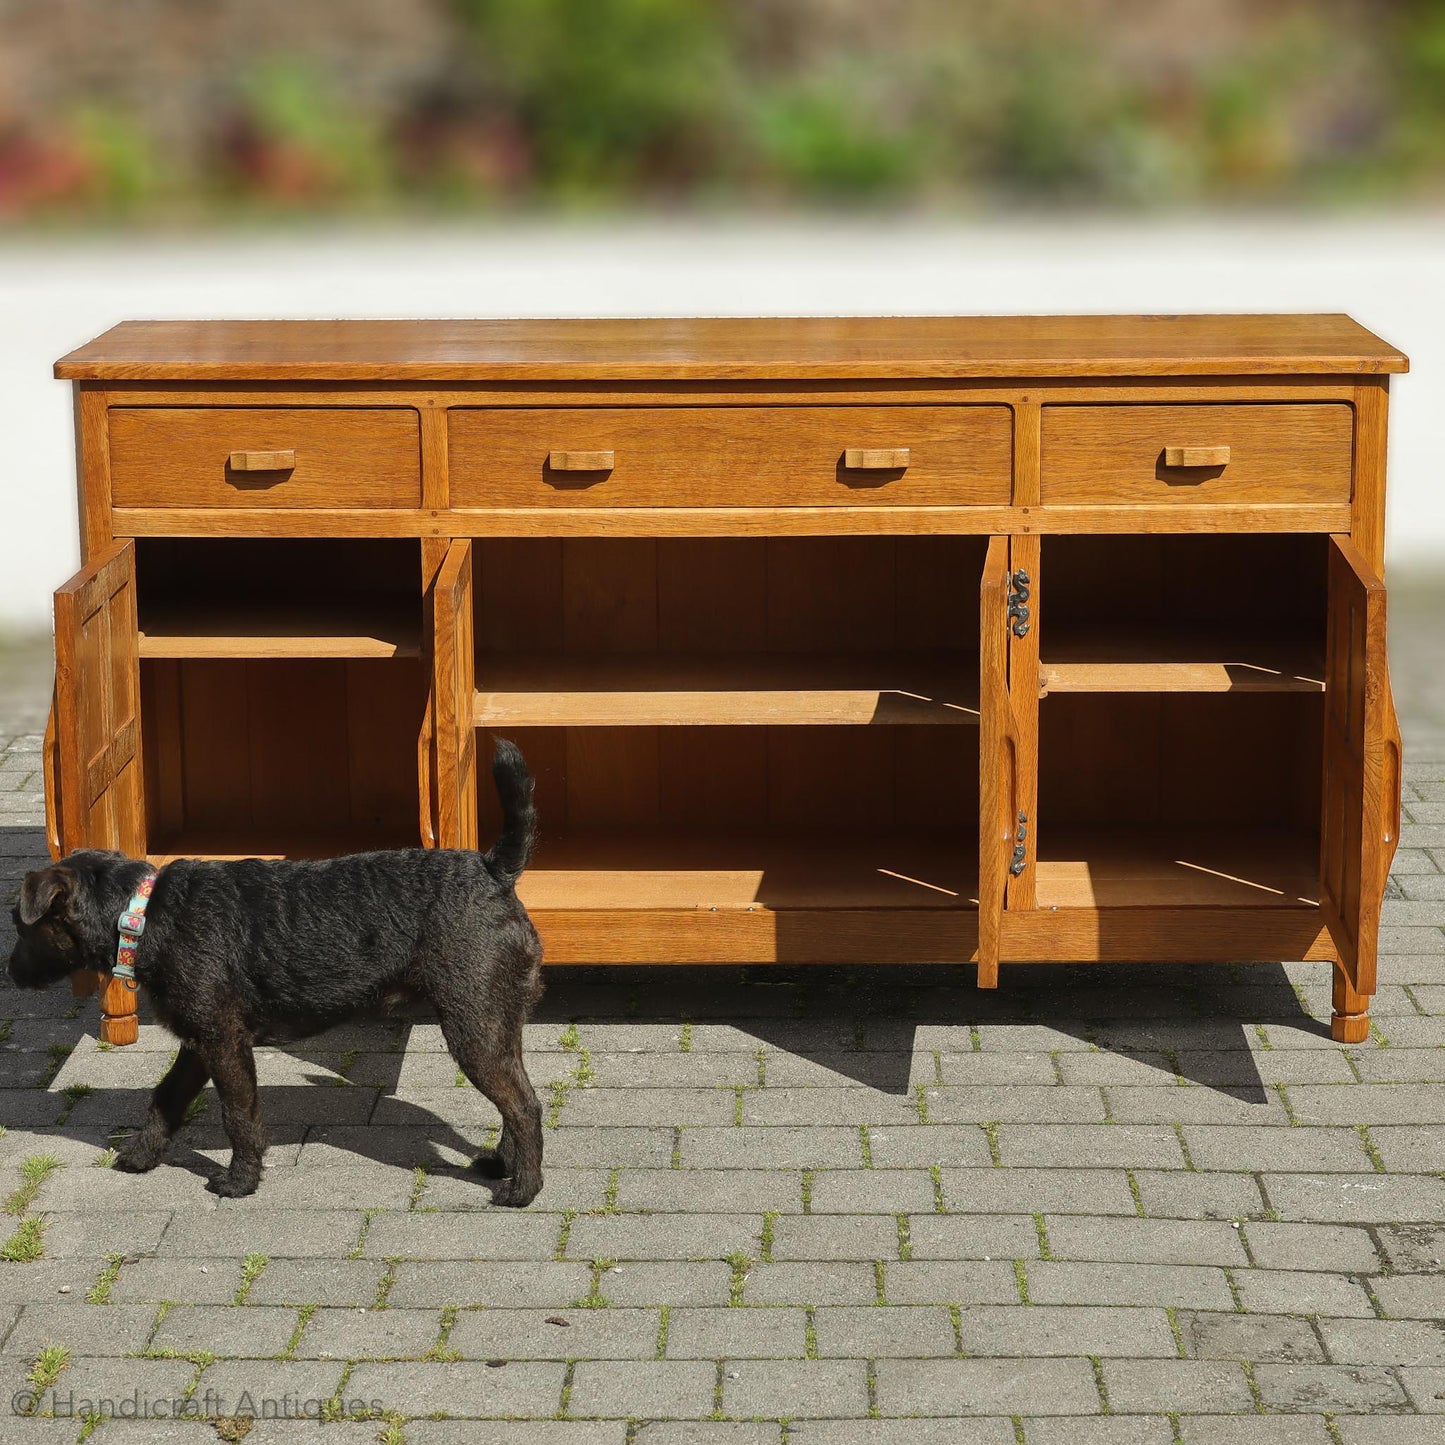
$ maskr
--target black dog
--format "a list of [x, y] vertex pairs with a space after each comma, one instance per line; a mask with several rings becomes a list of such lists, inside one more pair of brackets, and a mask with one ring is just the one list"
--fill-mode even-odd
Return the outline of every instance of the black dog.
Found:
[[[498, 1107], [504, 1125], [496, 1150], [484, 1152], [474, 1167], [501, 1181], [492, 1196], [497, 1203], [522, 1207], [542, 1186], [542, 1114], [522, 1060], [522, 1026], [540, 991], [541, 942], [513, 888], [529, 857], [535, 834], [532, 782], [519, 749], [499, 740], [491, 768], [503, 811], [503, 831], [490, 852], [408, 850], [362, 854], [325, 861], [175, 861], [157, 875], [135, 961], [135, 973], [161, 1022], [183, 1041], [176, 1060], [155, 1090], [147, 1122], [119, 1153], [115, 1167], [137, 1173], [152, 1169], [208, 1077], [215, 1082], [232, 1151], [230, 1167], [207, 1186], [221, 1196], [246, 1196], [258, 1187], [266, 1140], [258, 1099], [253, 1044], [305, 1037], [381, 1004], [420, 997], [435, 1008], [448, 1049], [469, 1080]], [[18, 936], [8, 970], [18, 986], [41, 989], [80, 968], [109, 973], [116, 964], [117, 921], [149, 867], [118, 853], [86, 850], [26, 876], [14, 917]]]

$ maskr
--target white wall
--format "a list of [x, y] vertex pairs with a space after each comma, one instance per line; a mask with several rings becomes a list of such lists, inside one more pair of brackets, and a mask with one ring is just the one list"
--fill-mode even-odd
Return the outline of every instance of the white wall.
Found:
[[0, 479], [0, 623], [44, 624], [51, 590], [77, 561], [70, 388], [49, 376], [54, 359], [123, 318], [250, 317], [1261, 311], [1346, 311], [1412, 356], [1413, 375], [1394, 381], [1388, 545], [1392, 564], [1445, 564], [1445, 492], [1431, 462], [1445, 453], [1445, 417], [1440, 388], [1445, 369], [1445, 217], [1347, 220], [1111, 222], [1059, 219], [1026, 223], [644, 223], [582, 227], [557, 225], [421, 232], [265, 233], [186, 238], [33, 239], [0, 245], [0, 370], [5, 464]]

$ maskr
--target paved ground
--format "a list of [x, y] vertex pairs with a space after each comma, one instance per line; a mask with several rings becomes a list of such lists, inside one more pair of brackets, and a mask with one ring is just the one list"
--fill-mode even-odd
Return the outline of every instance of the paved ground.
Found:
[[[1321, 966], [1008, 969], [998, 995], [977, 993], [966, 970], [557, 970], [531, 1035], [529, 1063], [549, 1111], [547, 1189], [529, 1211], [504, 1214], [458, 1168], [492, 1123], [427, 1022], [348, 1029], [265, 1058], [266, 1110], [275, 1142], [259, 1195], [223, 1204], [201, 1186], [219, 1151], [214, 1105], [190, 1125], [168, 1166], [141, 1180], [106, 1169], [112, 1130], [135, 1122], [172, 1045], [148, 1027], [137, 1050], [99, 1052], [93, 1003], [0, 990], [5, 1253], [38, 1257], [0, 1264], [0, 1387], [37, 1414], [0, 1417], [0, 1441], [198, 1442], [239, 1438], [249, 1422], [92, 1422], [100, 1403], [219, 1416], [321, 1413], [327, 1423], [255, 1422], [249, 1441], [505, 1442], [509, 1445], [820, 1445], [833, 1441], [920, 1445], [1417, 1445], [1445, 1440], [1445, 696], [1444, 594], [1403, 590], [1395, 596], [1395, 672], [1408, 740], [1407, 825], [1388, 907], [1373, 1040], [1347, 1049], [1326, 1038], [1329, 980]], [[0, 665], [6, 744], [0, 766], [0, 891], [42, 853], [35, 762], [44, 666], [12, 651]]]

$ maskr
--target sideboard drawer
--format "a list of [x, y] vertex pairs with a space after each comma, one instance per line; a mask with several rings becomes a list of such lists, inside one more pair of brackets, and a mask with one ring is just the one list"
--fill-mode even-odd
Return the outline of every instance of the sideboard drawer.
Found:
[[408, 508], [421, 504], [419, 417], [411, 409], [219, 408], [113, 408], [109, 413], [112, 497], [116, 506], [278, 508]]
[[549, 408], [453, 409], [449, 415], [451, 498], [463, 507], [652, 507], [953, 505], [1008, 504], [1011, 495], [1012, 445], [1010, 409], [999, 405], [874, 407], [820, 406], [777, 407]]
[[1041, 498], [1045, 504], [1221, 503], [1322, 504], [1349, 502], [1351, 491], [1353, 411], [1343, 403], [1047, 406], [1043, 410]]

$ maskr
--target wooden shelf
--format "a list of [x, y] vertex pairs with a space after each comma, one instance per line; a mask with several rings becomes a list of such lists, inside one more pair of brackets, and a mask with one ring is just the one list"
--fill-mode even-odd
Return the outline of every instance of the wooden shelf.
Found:
[[1294, 908], [1318, 903], [1319, 845], [1317, 837], [1307, 832], [1274, 833], [1243, 826], [1234, 830], [1152, 830], [1148, 831], [1051, 829], [1040, 831], [1040, 854], [1036, 867], [1037, 906], [1041, 909], [1192, 906]]
[[328, 611], [323, 605], [295, 604], [233, 608], [168, 604], [144, 607], [140, 620], [139, 651], [141, 658], [195, 659], [376, 658], [420, 656], [420, 621], [403, 607], [364, 605]]
[[417, 837], [400, 829], [358, 826], [332, 829], [303, 829], [284, 825], [252, 826], [241, 825], [223, 830], [195, 829], [174, 836], [164, 835], [149, 841], [147, 856], [158, 867], [181, 858], [200, 858], [217, 860], [258, 859], [324, 859], [354, 853], [420, 846]]
[[1299, 642], [1275, 642], [1217, 634], [1072, 635], [1055, 636], [1041, 633], [1041, 682], [1047, 692], [1323, 692], [1323, 647]]
[[837, 835], [809, 832], [746, 835], [663, 831], [579, 831], [542, 845], [517, 888], [527, 908], [539, 913], [680, 910], [742, 913], [836, 909], [977, 910], [977, 848], [971, 819], [964, 819], [957, 832], [861, 833], [840, 841]]
[[558, 655], [521, 658], [489, 654], [478, 658], [474, 721], [479, 726], [592, 726], [916, 724], [977, 726], [979, 665], [976, 653], [716, 655]]

